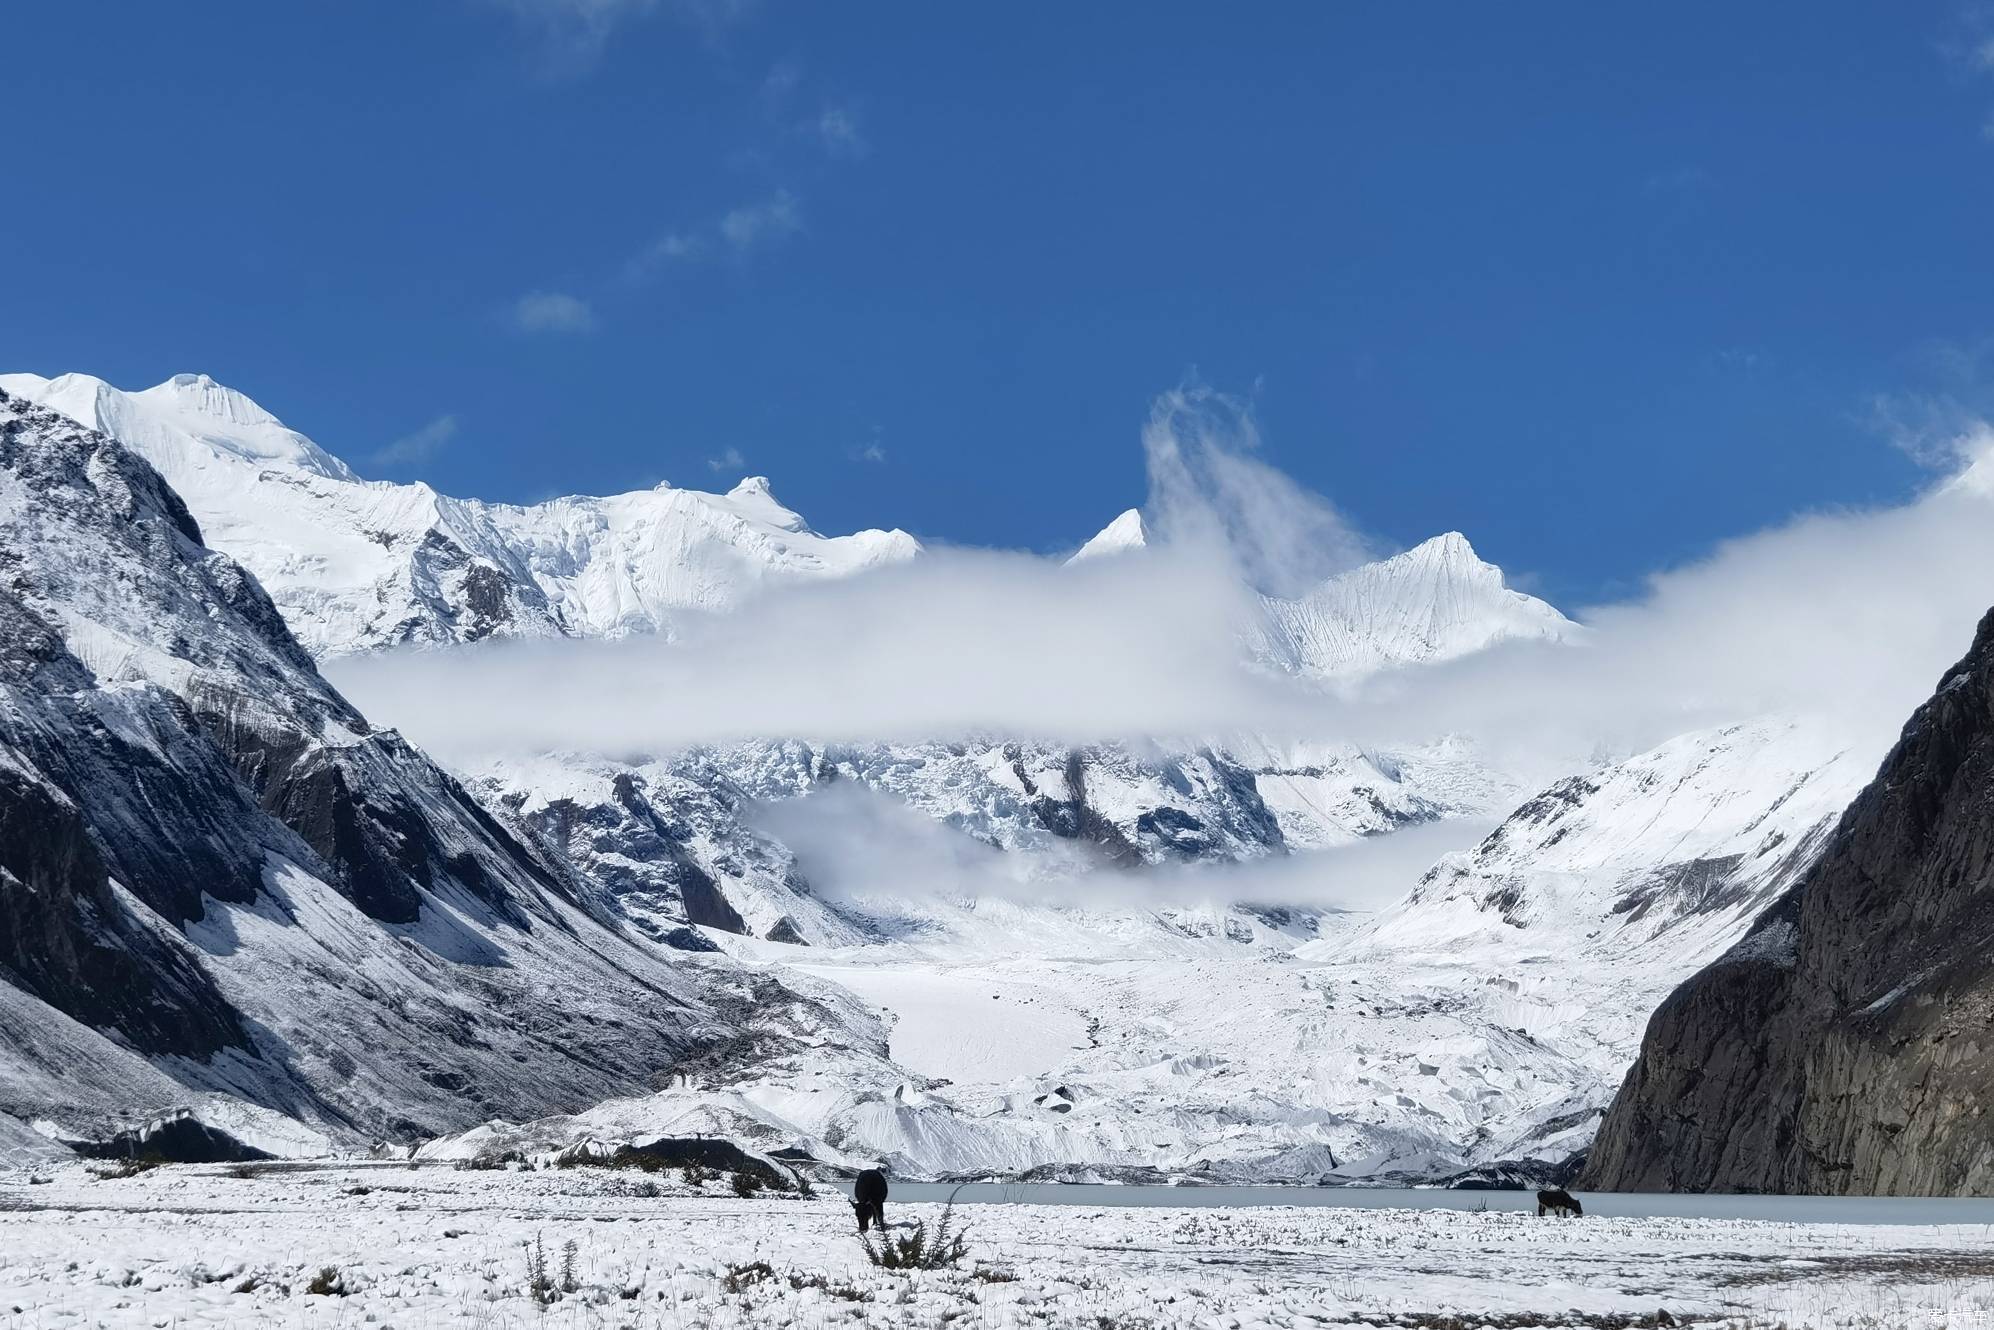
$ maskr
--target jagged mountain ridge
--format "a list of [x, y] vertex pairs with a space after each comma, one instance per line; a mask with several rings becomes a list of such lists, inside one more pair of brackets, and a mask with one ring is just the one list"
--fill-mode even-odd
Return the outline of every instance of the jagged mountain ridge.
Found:
[[0, 1116], [46, 1120], [55, 1133], [88, 1139], [143, 1115], [195, 1108], [250, 1138], [346, 1142], [419, 1137], [495, 1116], [530, 1116], [626, 1093], [754, 1025], [727, 962], [671, 957], [626, 937], [587, 908], [584, 884], [532, 853], [449, 777], [390, 731], [375, 730], [325, 683], [253, 576], [201, 544], [200, 528], [151, 466], [113, 441], [0, 391], [0, 974]]
[[1323, 848], [1450, 817], [1480, 816], [1513, 800], [1515, 788], [1483, 766], [1466, 745], [1446, 744], [1387, 755], [1334, 745], [1242, 745], [1234, 752], [1191, 744], [1138, 751], [1118, 744], [1074, 748], [988, 739], [947, 744], [814, 744], [774, 740], [692, 749], [636, 764], [576, 753], [493, 760], [466, 774], [470, 788], [605, 892], [605, 903], [652, 937], [668, 938], [687, 925], [815, 945], [846, 945], [863, 939], [864, 923], [824, 901], [810, 886], [810, 874], [784, 843], [754, 825], [754, 807], [854, 785], [907, 806], [976, 843], [1070, 871], [1078, 864], [1125, 870], [1165, 864], [1239, 862]]
[[319, 658], [401, 644], [464, 642], [496, 637], [614, 636], [670, 632], [683, 615], [730, 610], [761, 586], [843, 575], [915, 556], [919, 543], [901, 531], [866, 531], [824, 538], [774, 498], [765, 479], [751, 476], [723, 496], [670, 487], [604, 497], [572, 496], [526, 507], [455, 499], [424, 485], [369, 481], [244, 396], [201, 375], [179, 375], [143, 392], [126, 393], [88, 375], [0, 375], [0, 388], [49, 406], [126, 444], [153, 464], [178, 492], [213, 541], [258, 576], [304, 644]]
[[1994, 1141], [1987, 1124], [1994, 1102], [1994, 1061], [1987, 1052], [1994, 1012], [1994, 642], [1994, 612], [1988, 613], [1968, 652], [1912, 717], [1871, 783], [1848, 806], [1822, 856], [1755, 921], [1745, 938], [1675, 990], [1653, 1014], [1635, 1061], [1601, 1129], [1586, 1181], [1600, 1189], [1931, 1195], [1994, 1194]]
[[[605, 497], [572, 496], [525, 507], [451, 498], [426, 485], [361, 480], [352, 468], [242, 394], [203, 375], [181, 374], [149, 389], [128, 393], [91, 376], [69, 373], [50, 380], [33, 374], [0, 374], [0, 386], [120, 440], [155, 464], [215, 541], [259, 577], [306, 646], [321, 658], [413, 642], [442, 643], [509, 637], [668, 635], [684, 614], [729, 611], [764, 585], [847, 575], [918, 556], [919, 543], [898, 529], [824, 538], [774, 498], [766, 478], [749, 477], [723, 496], [669, 487]], [[1511, 639], [1567, 640], [1578, 628], [1543, 602], [1507, 588], [1500, 570], [1480, 560], [1463, 536], [1449, 532], [1392, 558], [1341, 574], [1294, 601], [1270, 599], [1249, 647], [1267, 665], [1313, 678], [1349, 678], [1400, 664], [1449, 659]], [[1085, 544], [1069, 563], [1142, 550], [1152, 538], [1140, 511], [1131, 508]]]

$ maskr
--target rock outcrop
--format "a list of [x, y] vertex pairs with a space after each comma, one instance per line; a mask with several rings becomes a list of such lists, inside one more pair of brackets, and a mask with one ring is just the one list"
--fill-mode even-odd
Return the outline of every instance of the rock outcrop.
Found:
[[1583, 1184], [1594, 1189], [1934, 1195], [1994, 1193], [1994, 802], [1994, 612], [1988, 613], [1969, 652], [1911, 719], [1872, 783], [1849, 807], [1817, 864], [1760, 917], [1743, 941], [1675, 991], [1653, 1015], [1640, 1054], [1601, 1129]]

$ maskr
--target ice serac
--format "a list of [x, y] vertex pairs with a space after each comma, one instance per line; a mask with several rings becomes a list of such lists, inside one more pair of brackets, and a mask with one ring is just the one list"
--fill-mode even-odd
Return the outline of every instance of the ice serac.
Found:
[[360, 480], [345, 464], [238, 392], [198, 375], [180, 375], [151, 389], [128, 393], [84, 374], [48, 379], [21, 374], [0, 376], [0, 386], [123, 442], [151, 462], [182, 497], [217, 547], [226, 550], [262, 581], [302, 642], [319, 658], [398, 644], [670, 632], [687, 615], [727, 611], [765, 587], [850, 574], [915, 557], [920, 545], [903, 531], [864, 531], [841, 537], [822, 536], [774, 497], [766, 478], [750, 477], [724, 496], [670, 487], [603, 497], [576, 496], [523, 506], [454, 499], [424, 485]]
[[105, 436], [0, 391], [0, 1116], [53, 1123], [73, 1139], [100, 1138], [138, 1120], [190, 1110], [262, 1139], [304, 1135], [350, 1143], [421, 1136], [490, 1118], [567, 1110], [648, 1087], [651, 1078], [738, 1035], [724, 973], [638, 942], [591, 910], [583, 884], [539, 856], [394, 732], [376, 730], [324, 681], [254, 577], [202, 544], [201, 528], [152, 466]]
[[1319, 678], [1351, 678], [1392, 666], [1454, 659], [1508, 641], [1569, 641], [1582, 630], [1546, 602], [1508, 588], [1501, 569], [1480, 559], [1465, 537], [1450, 531], [1401, 554], [1332, 577], [1297, 599], [1264, 599], [1264, 622], [1253, 646], [1261, 661], [1284, 671]]
[[1637, 1058], [1601, 1130], [1586, 1181], [1599, 1189], [1927, 1195], [1994, 1194], [1994, 1057], [1989, 1054], [1994, 993], [1994, 617], [1983, 618], [1971, 648], [1909, 722], [1873, 780], [1849, 806], [1816, 864], [1758, 918], [1745, 938], [1671, 994], [1653, 1015]]

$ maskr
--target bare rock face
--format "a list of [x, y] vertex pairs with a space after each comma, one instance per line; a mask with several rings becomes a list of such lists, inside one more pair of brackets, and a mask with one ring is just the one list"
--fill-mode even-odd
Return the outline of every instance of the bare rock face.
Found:
[[1641, 1052], [1600, 1131], [1583, 1183], [1604, 1190], [1700, 1190], [1834, 1194], [1994, 1194], [1994, 800], [1994, 611], [1981, 622], [1973, 647], [1911, 719], [1872, 784], [1850, 806], [1818, 863], [1762, 915], [1742, 942], [1673, 993], [1651, 1019]]

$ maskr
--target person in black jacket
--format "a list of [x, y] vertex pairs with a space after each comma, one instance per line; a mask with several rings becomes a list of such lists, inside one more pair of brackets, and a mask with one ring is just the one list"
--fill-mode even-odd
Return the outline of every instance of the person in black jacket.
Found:
[[852, 1195], [852, 1201], [860, 1232], [865, 1234], [870, 1224], [875, 1225], [883, 1232], [886, 1226], [883, 1207], [888, 1194], [887, 1181], [879, 1169], [868, 1169], [860, 1172], [856, 1177]]

